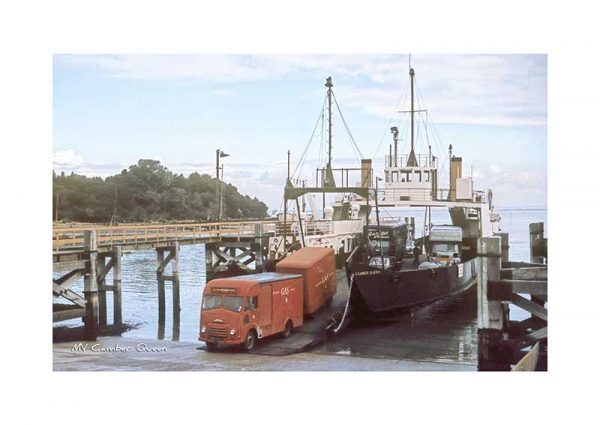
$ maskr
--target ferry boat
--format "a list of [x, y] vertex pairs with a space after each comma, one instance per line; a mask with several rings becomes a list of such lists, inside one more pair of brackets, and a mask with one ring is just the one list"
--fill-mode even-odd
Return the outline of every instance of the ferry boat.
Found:
[[[363, 240], [352, 252], [346, 262], [346, 272], [351, 295], [353, 317], [375, 319], [392, 316], [408, 308], [427, 304], [464, 291], [476, 282], [477, 265], [476, 242], [478, 238], [493, 235], [497, 230], [499, 217], [493, 210], [491, 189], [485, 192], [473, 190], [473, 178], [462, 175], [462, 158], [453, 155], [451, 144], [449, 151], [449, 189], [438, 188], [438, 160], [432, 156], [430, 147], [428, 154], [420, 155], [415, 154], [415, 124], [414, 85], [415, 71], [411, 66], [409, 71], [411, 99], [410, 116], [410, 154], [398, 155], [398, 127], [391, 127], [393, 142], [385, 159], [385, 187], [380, 191], [376, 182], [375, 194], [376, 224], [367, 224]], [[380, 219], [379, 211], [386, 208], [407, 208], [425, 211], [425, 234], [420, 238], [410, 237], [404, 223], [391, 224]], [[443, 208], [448, 210], [452, 226], [432, 226], [431, 221], [431, 208]], [[405, 248], [407, 239], [419, 247], [421, 254], [409, 255]], [[399, 236], [393, 237], [394, 230]]]

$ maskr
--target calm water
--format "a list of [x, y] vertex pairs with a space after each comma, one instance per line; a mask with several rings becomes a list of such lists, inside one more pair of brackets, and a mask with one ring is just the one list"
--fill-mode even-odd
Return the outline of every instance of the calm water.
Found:
[[[392, 323], [353, 326], [346, 333], [322, 346], [316, 351], [349, 355], [360, 355], [376, 357], [389, 357], [428, 361], [447, 361], [476, 363], [477, 352], [476, 348], [477, 334], [475, 290], [419, 309]], [[156, 254], [154, 250], [133, 251], [124, 255], [122, 261], [122, 279], [123, 319], [126, 323], [135, 324], [136, 328], [124, 334], [126, 338], [172, 339], [193, 342], [197, 341], [200, 301], [206, 278], [205, 270], [204, 245], [188, 245], [180, 248], [180, 319], [179, 328], [174, 329], [173, 323], [171, 282], [166, 282], [166, 313], [164, 330], [159, 325], [157, 285], [156, 278]], [[543, 209], [497, 209], [502, 217], [501, 230], [510, 234], [510, 259], [516, 261], [529, 261], [529, 241], [528, 224], [534, 222], [544, 222], [547, 236], [547, 211]], [[433, 209], [431, 221], [435, 224], [446, 224], [450, 222], [447, 211]], [[109, 324], [112, 319], [112, 295], [108, 292], [107, 297]], [[416, 220], [417, 236], [421, 235], [423, 221], [422, 216]], [[81, 320], [73, 320], [59, 325], [80, 326]], [[83, 279], [74, 286], [74, 291], [81, 292], [83, 287]], [[106, 283], [111, 284], [113, 273], [109, 273]], [[403, 214], [401, 210], [393, 214]]]

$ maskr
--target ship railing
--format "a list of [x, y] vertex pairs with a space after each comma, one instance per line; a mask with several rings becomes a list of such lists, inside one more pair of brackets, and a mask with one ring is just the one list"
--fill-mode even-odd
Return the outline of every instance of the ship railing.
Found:
[[[407, 167], [408, 159], [409, 155], [403, 154], [396, 157], [392, 155], [385, 155], [385, 161], [386, 167]], [[436, 161], [432, 158], [431, 163], [430, 160], [429, 155], [423, 154], [416, 154], [415, 157], [417, 162], [417, 166], [422, 167], [436, 167]]]
[[[333, 231], [333, 225], [332, 221], [328, 220], [320, 220], [316, 221], [302, 221], [302, 230], [305, 236], [309, 236], [331, 234]], [[295, 236], [300, 236], [301, 228], [300, 230], [300, 225], [297, 221], [292, 223], [291, 229], [291, 233]]]
[[[379, 196], [377, 201], [384, 203], [408, 201], [418, 202], [427, 201], [449, 201], [451, 198], [449, 189], [438, 189], [434, 192], [427, 188], [387, 188], [378, 190]], [[486, 195], [485, 191], [478, 190], [472, 192], [471, 198], [467, 199], [458, 199], [457, 201], [463, 202], [484, 203], [486, 202]]]
[[431, 201], [432, 199], [431, 190], [427, 188], [387, 188], [379, 191], [379, 196], [378, 201], [384, 203], [389, 203], [405, 201]]
[[[372, 169], [354, 168], [333, 168], [332, 171], [336, 187], [342, 188], [347, 187], [373, 187], [373, 174]], [[326, 167], [316, 169], [316, 187], [325, 187]], [[364, 178], [363, 182], [363, 173], [367, 174]]]

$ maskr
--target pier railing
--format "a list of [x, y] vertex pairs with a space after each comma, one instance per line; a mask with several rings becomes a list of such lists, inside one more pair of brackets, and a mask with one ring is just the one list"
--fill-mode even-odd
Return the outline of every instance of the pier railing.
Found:
[[146, 224], [118, 225], [114, 226], [81, 224], [70, 226], [56, 226], [53, 230], [53, 250], [77, 249], [84, 247], [84, 231], [89, 230], [95, 231], [97, 236], [97, 243], [98, 247], [123, 245], [136, 246], [136, 245], [172, 241], [195, 243], [218, 240], [225, 238], [240, 238], [267, 234], [275, 231], [276, 221], [254, 221], [250, 222], [193, 223], [173, 224]]

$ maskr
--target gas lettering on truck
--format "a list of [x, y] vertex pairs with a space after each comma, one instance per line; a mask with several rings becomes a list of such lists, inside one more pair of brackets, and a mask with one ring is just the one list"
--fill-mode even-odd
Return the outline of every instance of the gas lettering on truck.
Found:
[[317, 284], [315, 284], [315, 287], [321, 286], [329, 281], [330, 277], [332, 277], [334, 273], [332, 272], [331, 272], [324, 276], [323, 276]]
[[289, 295], [290, 291], [290, 288], [288, 287], [283, 287], [282, 289], [281, 287], [280, 294], [284, 296], [286, 295]]

